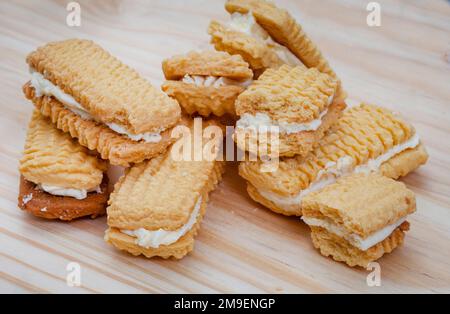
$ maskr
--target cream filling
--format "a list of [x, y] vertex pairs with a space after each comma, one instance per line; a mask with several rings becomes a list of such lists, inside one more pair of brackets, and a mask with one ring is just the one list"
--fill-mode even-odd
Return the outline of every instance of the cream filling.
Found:
[[255, 20], [252, 13], [243, 14], [236, 12], [231, 15], [231, 19], [228, 24], [231, 29], [237, 31], [244, 33], [252, 37], [262, 41], [275, 51], [278, 57], [285, 63], [292, 66], [302, 65], [302, 62], [286, 47], [275, 42], [264, 28], [259, 25]]
[[200, 87], [213, 87], [218, 88], [222, 86], [240, 86], [246, 89], [252, 82], [252, 78], [244, 81], [240, 81], [234, 80], [224, 77], [212, 76], [190, 75], [186, 74], [181, 81], [188, 84], [193, 84]]
[[187, 223], [177, 230], [173, 231], [168, 231], [163, 229], [159, 229], [154, 231], [147, 230], [144, 228], [140, 228], [136, 230], [119, 230], [123, 233], [136, 238], [135, 243], [139, 246], [146, 248], [157, 248], [162, 245], [168, 245], [173, 243], [177, 241], [191, 229], [197, 221], [198, 216], [200, 211], [202, 201], [202, 197], [200, 196], [197, 201]]
[[247, 113], [243, 114], [237, 122], [236, 125], [237, 128], [249, 129], [249, 128], [257, 130], [259, 129], [266, 130], [271, 127], [274, 126], [278, 127], [279, 132], [289, 134], [301, 132], [306, 131], [311, 131], [316, 130], [321, 126], [323, 116], [329, 111], [326, 109], [322, 111], [318, 118], [308, 122], [304, 123], [292, 123], [280, 121], [275, 121], [270, 118], [267, 114], [263, 113], [257, 113], [254, 115]]
[[349, 233], [345, 228], [327, 220], [307, 217], [303, 216], [301, 219], [307, 224], [311, 226], [321, 227], [325, 229], [329, 232], [334, 234], [346, 240], [352, 245], [363, 251], [367, 250], [373, 246], [381, 242], [385, 239], [398, 227], [406, 220], [406, 216], [401, 218], [394, 223], [386, 226], [383, 228], [373, 233], [366, 238], [362, 238], [362, 237], [358, 235], [353, 233]]
[[[86, 120], [95, 120], [95, 118], [72, 97], [48, 80], [40, 73], [30, 68], [31, 76], [31, 84], [35, 90], [36, 97], [46, 96], [50, 96], [54, 97], [62, 103], [65, 107]], [[143, 141], [152, 143], [161, 141], [161, 133], [163, 129], [159, 130], [159, 132], [148, 132], [137, 134], [130, 134], [123, 126], [113, 123], [107, 123], [106, 125], [112, 130], [118, 133], [126, 136], [133, 141]]]
[[101, 194], [101, 190], [100, 186], [98, 186], [92, 189], [82, 189], [66, 188], [55, 186], [48, 185], [44, 184], [39, 184], [38, 183], [37, 188], [42, 190], [50, 194], [58, 196], [66, 196], [75, 198], [79, 200], [84, 199], [86, 198], [88, 193], [94, 191]]
[[412, 137], [406, 141], [393, 147], [383, 154], [374, 159], [370, 159], [367, 163], [355, 167], [353, 158], [349, 156], [342, 157], [335, 162], [331, 162], [326, 165], [324, 169], [320, 170], [317, 176], [317, 179], [310, 184], [308, 188], [300, 191], [297, 195], [286, 197], [270, 191], [258, 189], [258, 193], [265, 198], [271, 201], [284, 210], [290, 211], [293, 205], [301, 206], [301, 199], [311, 192], [319, 190], [326, 186], [335, 182], [339, 177], [353, 173], [369, 173], [378, 170], [382, 164], [403, 151], [418, 146], [420, 142], [420, 139], [417, 133]]

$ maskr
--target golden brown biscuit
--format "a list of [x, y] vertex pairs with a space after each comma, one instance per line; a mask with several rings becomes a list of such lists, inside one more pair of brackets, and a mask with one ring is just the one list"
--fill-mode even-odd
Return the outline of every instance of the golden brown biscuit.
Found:
[[23, 156], [20, 161], [19, 170], [26, 180], [30, 181], [36, 184], [44, 184], [66, 188], [87, 189], [91, 189], [99, 186], [102, 181], [103, 175], [107, 168], [106, 162], [102, 161], [90, 153], [86, 148], [81, 146], [68, 135], [59, 130], [46, 118], [34, 109], [28, 128]]
[[40, 189], [33, 183], [21, 176], [18, 200], [18, 204], [20, 208], [38, 217], [49, 219], [57, 219], [65, 221], [69, 221], [77, 218], [89, 216], [93, 218], [104, 214], [106, 207], [109, 194], [108, 191], [108, 179], [105, 174], [103, 181], [100, 186], [100, 193], [96, 192], [92, 192], [88, 193], [87, 197], [83, 199], [77, 199], [73, 197], [65, 196], [58, 196], [47, 193]]
[[[41, 97], [36, 97], [33, 87], [28, 83], [23, 86], [24, 95], [32, 101], [35, 107], [39, 110], [41, 114], [49, 118], [55, 124], [58, 129], [68, 133], [73, 137], [77, 139], [80, 144], [92, 150], [96, 150], [101, 156], [101, 158], [109, 160], [111, 164], [127, 167], [131, 164], [139, 162], [153, 157], [165, 151], [169, 145], [177, 139], [171, 137], [171, 129], [166, 130], [161, 133], [161, 140], [153, 143], [152, 142], [134, 141], [113, 131], [102, 123], [97, 123], [91, 120], [85, 120], [70, 110], [66, 109], [60, 102], [52, 97], [45, 96]], [[182, 118], [178, 124], [186, 124], [186, 119]]]
[[34, 51], [27, 56], [27, 62], [32, 70], [37, 72], [68, 95], [72, 97], [83, 109], [96, 120], [106, 124], [118, 124], [132, 134], [138, 134], [148, 132], [157, 132], [162, 129], [167, 129], [175, 125], [180, 120], [180, 109], [177, 103], [159, 90], [153, 87], [134, 70], [125, 65], [91, 40], [70, 39], [64, 41], [48, 43]]
[[[345, 107], [345, 103], [333, 102], [338, 82], [325, 74], [321, 73], [316, 69], [307, 69], [300, 67], [291, 67], [284, 65], [277, 69], [268, 69], [245, 91], [239, 95], [235, 105], [237, 113], [240, 117], [236, 126], [235, 139], [239, 147], [252, 153], [262, 155], [261, 151], [254, 150], [262, 147], [263, 139], [260, 135], [260, 127], [273, 126], [279, 126], [279, 156], [290, 156], [297, 155], [304, 156], [314, 147], [331, 125], [333, 125]], [[252, 147], [248, 143], [247, 137], [257, 137], [258, 145]]]
[[[231, 14], [236, 13], [245, 14], [252, 13], [257, 23], [265, 29], [276, 42], [287, 47], [295, 55], [300, 59], [305, 66], [309, 68], [313, 67], [324, 73], [328, 74], [334, 78], [338, 79], [334, 71], [331, 68], [328, 62], [317, 47], [306, 34], [301, 27], [295, 20], [286, 10], [279, 8], [271, 1], [259, 0], [228, 0], [225, 5], [226, 10]], [[338, 80], [338, 87], [337, 98], [341, 101], [345, 99], [345, 94], [342, 90], [340, 81]]]
[[407, 216], [416, 210], [416, 205], [414, 193], [408, 189], [404, 184], [376, 173], [368, 174], [360, 173], [343, 177], [319, 191], [311, 193], [304, 198], [302, 208], [303, 215], [302, 220], [312, 228], [314, 245], [326, 256], [332, 255], [336, 260], [345, 261], [351, 266], [358, 265], [366, 268], [368, 262], [375, 260], [385, 253], [391, 251], [403, 241], [403, 231], [407, 230], [409, 225], [406, 221]]
[[249, 190], [252, 198], [275, 211], [285, 214], [296, 215], [302, 215], [301, 202], [303, 197], [312, 191], [320, 189], [334, 182], [336, 178], [349, 173], [377, 171], [389, 177], [396, 178], [403, 176], [414, 170], [427, 161], [428, 155], [413, 127], [399, 116], [386, 109], [371, 105], [363, 104], [345, 111], [343, 115], [319, 143], [317, 147], [304, 158], [300, 157], [282, 158], [275, 172], [261, 172], [262, 161], [248, 161], [242, 162], [239, 167], [239, 174], [250, 183]]
[[203, 116], [208, 116], [212, 113], [217, 116], [221, 116], [227, 113], [233, 116], [235, 115], [234, 103], [237, 97], [251, 81], [253, 74], [248, 65], [239, 55], [232, 56], [225, 52], [209, 51], [203, 52], [191, 52], [185, 55], [176, 56], [166, 60], [163, 63], [163, 71], [167, 80], [162, 86], [162, 90], [172, 97], [176, 99], [185, 111], [189, 114], [198, 113]]
[[[208, 161], [203, 158], [201, 161], [175, 159], [173, 154], [177, 153], [180, 148], [178, 142], [172, 146], [171, 150], [149, 161], [133, 166], [117, 183], [109, 201], [108, 214], [108, 229], [105, 235], [105, 240], [120, 249], [125, 250], [135, 255], [143, 254], [147, 257], [158, 256], [165, 258], [171, 257], [180, 258], [192, 250], [194, 238], [205, 210], [209, 192], [213, 190], [220, 180], [223, 170], [223, 162], [215, 160]], [[218, 125], [211, 120], [207, 125]]]
[[162, 67], [166, 80], [180, 80], [186, 75], [210, 76], [223, 77], [236, 80], [246, 80], [253, 77], [253, 73], [246, 62], [242, 58], [240, 55], [231, 55], [225, 52], [213, 51], [206, 51], [198, 52], [192, 51], [184, 55], [177, 55], [163, 61]]

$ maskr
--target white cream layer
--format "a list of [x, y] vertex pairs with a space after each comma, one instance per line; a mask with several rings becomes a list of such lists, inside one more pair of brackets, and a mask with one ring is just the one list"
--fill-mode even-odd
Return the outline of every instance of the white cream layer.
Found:
[[86, 198], [88, 193], [91, 192], [96, 191], [97, 193], [101, 193], [101, 189], [100, 186], [98, 186], [92, 189], [86, 190], [88, 189], [80, 189], [66, 188], [55, 186], [48, 185], [44, 184], [38, 184], [37, 187], [42, 190], [50, 194], [58, 196], [66, 196], [75, 198], [79, 200], [84, 199]]
[[119, 230], [123, 233], [136, 238], [135, 243], [139, 246], [146, 248], [157, 248], [162, 245], [168, 245], [174, 243], [190, 230], [191, 230], [194, 225], [197, 221], [198, 216], [200, 211], [202, 201], [202, 197], [200, 196], [197, 201], [187, 223], [177, 230], [173, 231], [168, 231], [163, 229], [159, 229], [154, 231], [147, 230], [144, 228], [140, 228], [136, 230]]
[[254, 115], [247, 113], [243, 114], [237, 122], [236, 125], [237, 128], [242, 128], [247, 129], [252, 128], [256, 130], [263, 129], [261, 130], [266, 130], [271, 127], [275, 126], [279, 128], [279, 132], [289, 134], [301, 132], [306, 131], [311, 131], [316, 130], [321, 126], [323, 116], [329, 111], [326, 109], [322, 111], [318, 118], [313, 120], [306, 123], [292, 123], [272, 120], [267, 114], [263, 113], [257, 113]]
[[234, 80], [224, 77], [212, 76], [190, 75], [186, 74], [181, 81], [188, 84], [193, 84], [200, 87], [213, 87], [218, 88], [222, 86], [240, 86], [244, 88], [248, 87], [252, 82], [252, 78], [244, 81], [238, 81]]
[[236, 12], [231, 15], [231, 19], [227, 25], [232, 29], [244, 33], [252, 37], [262, 41], [266, 43], [270, 47], [274, 50], [278, 57], [285, 63], [291, 66], [301, 65], [302, 63], [289, 49], [284, 46], [279, 44], [273, 40], [266, 30], [259, 25], [255, 20], [252, 13], [243, 14]]
[[303, 216], [301, 219], [307, 224], [311, 226], [321, 227], [327, 230], [327, 231], [347, 240], [349, 243], [363, 251], [367, 250], [378, 243], [382, 242], [385, 239], [398, 227], [406, 220], [407, 216], [401, 218], [393, 224], [388, 225], [381, 229], [373, 233], [366, 238], [365, 239], [356, 234], [348, 232], [345, 228], [327, 220], [320, 219], [308, 217]]
[[[63, 91], [57, 86], [48, 80], [40, 73], [30, 68], [31, 76], [31, 84], [35, 90], [36, 97], [46, 96], [50, 96], [54, 97], [62, 103], [65, 107], [86, 120], [94, 120], [96, 119], [71, 96]], [[163, 130], [159, 132], [148, 132], [137, 134], [131, 134], [124, 127], [114, 123], [106, 124], [110, 129], [129, 138], [134, 141], [138, 141], [142, 140], [146, 142], [158, 142], [162, 139], [160, 134]]]
[[371, 159], [365, 164], [354, 167], [355, 162], [352, 157], [348, 156], [342, 157], [335, 162], [328, 163], [317, 175], [317, 179], [310, 184], [308, 188], [300, 191], [297, 195], [289, 197], [283, 196], [268, 190], [258, 189], [258, 193], [265, 198], [273, 202], [278, 206], [288, 211], [292, 205], [301, 205], [301, 199], [311, 192], [319, 190], [326, 186], [335, 182], [339, 177], [353, 173], [368, 173], [376, 171], [380, 168], [382, 164], [401, 152], [408, 149], [419, 146], [420, 139], [417, 133], [412, 137], [403, 143], [396, 145], [383, 154], [373, 159]]

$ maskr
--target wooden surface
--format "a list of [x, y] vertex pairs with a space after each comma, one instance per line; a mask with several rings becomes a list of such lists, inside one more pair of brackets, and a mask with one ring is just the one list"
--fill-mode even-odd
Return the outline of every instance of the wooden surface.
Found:
[[[288, 218], [271, 213], [249, 199], [245, 191], [245, 184], [237, 175], [236, 164], [229, 164], [224, 180], [213, 194], [194, 252], [181, 261], [135, 258], [116, 250], [104, 242], [105, 218], [93, 220], [85, 219], [70, 223], [51, 222], [32, 217], [17, 209], [18, 163], [32, 106], [22, 95], [21, 86], [28, 78], [28, 70], [24, 60], [27, 53], [45, 42], [73, 37], [91, 38], [128, 64], [134, 67], [155, 85], [162, 83], [160, 64], [164, 57], [190, 50], [208, 47], [207, 26], [211, 18], [226, 20], [222, 1], [81, 1], [81, 27], [68, 27], [65, 22], [67, 1], [0, 1], [0, 170], [0, 292], [202, 292], [374, 292], [450, 292], [450, 4], [444, 1], [381, 1], [381, 27], [368, 27], [366, 23], [366, 1], [355, 0], [335, 1], [277, 1], [280, 5], [289, 9], [329, 58], [349, 94], [350, 103], [365, 101], [389, 107], [402, 113], [414, 123], [430, 154], [429, 163], [403, 180], [417, 193], [418, 212], [411, 217], [411, 231], [407, 234], [404, 246], [381, 260], [381, 287], [369, 287], [366, 283], [367, 270], [349, 268], [321, 256], [313, 249], [307, 227], [295, 218]], [[75, 261], [82, 266], [82, 287], [73, 288], [66, 285], [66, 264]]]

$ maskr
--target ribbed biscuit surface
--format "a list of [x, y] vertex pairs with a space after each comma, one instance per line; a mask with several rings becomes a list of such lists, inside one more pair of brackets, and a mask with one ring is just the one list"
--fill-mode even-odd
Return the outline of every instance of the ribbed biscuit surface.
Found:
[[374, 173], [369, 175], [363, 174], [355, 174], [338, 179], [336, 183], [327, 186], [319, 191], [308, 194], [302, 201], [302, 211], [305, 218], [327, 219], [336, 225], [342, 226], [349, 233], [356, 234], [364, 238], [381, 229], [388, 225], [392, 224], [416, 210], [415, 195], [411, 190], [407, 189], [404, 183], [385, 177], [379, 174]]
[[64, 41], [48, 43], [28, 55], [27, 60], [30, 67], [38, 71], [54, 84], [70, 95], [86, 109], [92, 115], [104, 123], [116, 123], [125, 127], [132, 134], [155, 131], [161, 128], [167, 128], [176, 124], [180, 117], [180, 109], [176, 101], [170, 98], [141, 77], [136, 71], [130, 68], [111, 55], [98, 45], [88, 40], [70, 39]]
[[[251, 162], [247, 161], [240, 164], [240, 174], [258, 188], [265, 188], [284, 195], [295, 195], [306, 188], [317, 178], [319, 171], [324, 169], [331, 162], [336, 162], [340, 157], [350, 156], [359, 165], [366, 164], [368, 160], [376, 158], [394, 146], [403, 143], [415, 134], [414, 128], [404, 120], [387, 109], [372, 105], [362, 104], [362, 105], [348, 109], [322, 140], [314, 150], [304, 158], [296, 157], [281, 159], [277, 170], [270, 173], [261, 173], [260, 168], [260, 162]], [[404, 175], [427, 161], [427, 154], [420, 144], [416, 149], [409, 149], [397, 155], [408, 154], [406, 158], [401, 158], [400, 174]], [[390, 167], [386, 167], [393, 176], [400, 175]]]
[[187, 54], [174, 56], [163, 61], [162, 68], [166, 79], [171, 80], [179, 80], [187, 74], [192, 75], [213, 76], [224, 77], [237, 80], [245, 80], [253, 77], [253, 73], [246, 62], [242, 58], [240, 55], [231, 55], [225, 52], [213, 51], [206, 51], [198, 52], [192, 51]]
[[107, 167], [106, 162], [102, 161], [92, 154], [84, 147], [80, 145], [68, 135], [59, 130], [45, 117], [36, 110], [34, 110], [28, 128], [23, 156], [20, 161], [20, 165], [19, 169], [22, 175], [28, 180], [36, 184], [44, 184], [66, 188], [83, 189], [90, 189], [99, 186], [102, 181], [103, 173]]
[[337, 85], [337, 81], [326, 74], [320, 73], [316, 68], [306, 69], [302, 67], [293, 67], [284, 65], [277, 69], [268, 69], [241, 94], [239, 96], [236, 102], [236, 114], [241, 115], [248, 113], [255, 115], [257, 113], [264, 113], [270, 116], [273, 120], [294, 123], [299, 123], [308, 122], [319, 117], [321, 113], [328, 105], [330, 100], [335, 94]]

